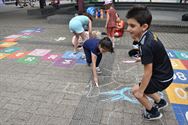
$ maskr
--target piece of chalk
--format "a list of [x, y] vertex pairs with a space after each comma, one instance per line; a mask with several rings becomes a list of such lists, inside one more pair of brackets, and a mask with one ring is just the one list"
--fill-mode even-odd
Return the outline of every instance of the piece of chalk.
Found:
[[95, 83], [98, 88], [99, 86], [97, 82], [96, 81]]
[[135, 60], [125, 60], [121, 62], [125, 63], [135, 63], [137, 61]]

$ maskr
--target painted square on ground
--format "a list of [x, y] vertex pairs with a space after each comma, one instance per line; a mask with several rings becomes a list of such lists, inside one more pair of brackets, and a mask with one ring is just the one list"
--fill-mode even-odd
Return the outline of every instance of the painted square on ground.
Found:
[[18, 51], [8, 56], [7, 58], [12, 59], [17, 59], [25, 57], [29, 52], [26, 52]]
[[79, 59], [82, 57], [83, 52], [79, 52], [75, 53], [72, 51], [67, 51], [63, 54], [62, 58], [66, 58]]
[[176, 56], [180, 59], [184, 60], [188, 60], [188, 52], [179, 51], [175, 51]]
[[17, 60], [17, 62], [27, 64], [36, 64], [38, 61], [39, 60], [38, 57], [34, 56], [26, 56], [23, 58], [21, 58]]
[[54, 65], [57, 66], [67, 68], [72, 68], [76, 63], [76, 59], [74, 59], [68, 58], [70, 59], [66, 58], [67, 59], [63, 58], [58, 59], [57, 61], [55, 61]]
[[86, 61], [86, 59], [85, 59], [79, 58], [81, 59], [77, 59], [76, 62], [78, 64], [87, 64]]
[[9, 47], [11, 48], [7, 48], [0, 50], [1, 53], [6, 53], [10, 54], [15, 52], [21, 49], [17, 47]]
[[188, 125], [188, 105], [176, 104], [172, 104], [172, 107], [175, 113], [175, 115], [179, 125]]
[[172, 59], [170, 60], [173, 68], [174, 69], [186, 70], [186, 68], [183, 64], [179, 59]]
[[16, 38], [6, 38], [8, 39], [4, 39], [0, 41], [1, 42], [17, 42], [19, 40]]
[[41, 58], [43, 59], [41, 60], [45, 60], [54, 62], [60, 58], [60, 54], [47, 54]]
[[188, 84], [188, 70], [174, 70], [174, 75], [173, 82], [178, 83]]
[[172, 83], [166, 90], [170, 103], [179, 104], [183, 104], [187, 105], [188, 103], [188, 94], [186, 90], [186, 89], [188, 86], [188, 84], [180, 84]]
[[36, 49], [34, 50], [27, 55], [36, 56], [44, 56], [50, 52], [52, 50], [46, 49]]
[[17, 42], [2, 42], [0, 45], [0, 47], [9, 47], [13, 46], [17, 44]]
[[173, 50], [166, 50], [169, 57], [170, 58], [177, 58], [177, 57]]
[[0, 53], [0, 59], [2, 59], [10, 55], [6, 53]]
[[181, 60], [181, 61], [188, 71], [188, 60]]

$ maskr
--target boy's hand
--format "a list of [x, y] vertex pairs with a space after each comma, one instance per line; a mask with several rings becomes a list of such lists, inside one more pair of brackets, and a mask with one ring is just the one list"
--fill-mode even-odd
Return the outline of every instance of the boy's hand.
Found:
[[137, 57], [135, 58], [136, 62], [140, 62], [141, 61], [141, 57]]
[[93, 36], [93, 35], [90, 31], [89, 33], [89, 38], [92, 38]]
[[135, 61], [136, 62], [140, 62], [141, 61], [141, 57], [137, 56], [136, 57], [132, 57]]
[[97, 87], [99, 87], [98, 83], [98, 79], [96, 78], [94, 78], [94, 83], [95, 83]]
[[144, 94], [143, 92], [138, 89], [138, 91], [136, 91], [135, 96], [138, 98], [142, 98]]

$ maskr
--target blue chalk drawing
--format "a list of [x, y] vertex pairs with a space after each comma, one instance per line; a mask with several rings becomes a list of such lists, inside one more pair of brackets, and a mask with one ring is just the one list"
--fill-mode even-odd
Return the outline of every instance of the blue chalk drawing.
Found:
[[139, 103], [136, 99], [136, 97], [135, 99], [131, 93], [131, 87], [126, 87], [122, 88], [118, 90], [112, 90], [107, 92], [103, 92], [99, 94], [109, 96], [111, 97], [105, 100], [102, 101], [109, 101], [107, 100], [112, 101], [117, 101], [122, 100], [130, 102], [135, 104], [139, 104]]
[[82, 57], [83, 53], [84, 52], [79, 52], [75, 54], [73, 51], [67, 51], [63, 54], [62, 58], [66, 58], [79, 59]]
[[76, 62], [78, 64], [87, 64], [85, 59], [79, 58], [81, 59], [77, 59]]
[[[111, 101], [113, 102], [121, 100], [131, 102], [129, 103], [140, 104], [134, 96], [132, 95], [131, 90], [133, 88], [129, 87], [123, 87], [123, 88], [121, 87], [120, 89], [108, 91], [109, 92], [101, 92], [100, 95], [103, 95], [108, 96], [108, 99], [102, 100], [103, 101]], [[163, 97], [164, 99], [164, 94], [162, 92], [158, 92], [158, 93], [162, 99]], [[149, 100], [153, 100], [152, 99], [148, 97]]]

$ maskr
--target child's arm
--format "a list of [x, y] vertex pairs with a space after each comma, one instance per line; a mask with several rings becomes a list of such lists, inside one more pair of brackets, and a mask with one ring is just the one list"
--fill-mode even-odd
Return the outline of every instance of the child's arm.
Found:
[[107, 17], [105, 27], [106, 29], [109, 21], [109, 17], [110, 19], [109, 15], [108, 10], [106, 14]]
[[117, 30], [118, 29], [121, 29], [122, 27], [122, 26], [118, 24], [119, 25], [116, 25]]
[[89, 18], [88, 30], [89, 34], [89, 38], [92, 37], [92, 22]]
[[141, 82], [139, 89], [135, 94], [137, 94], [136, 98], [137, 97], [142, 97], [146, 88], [148, 85], [152, 75], [152, 63], [144, 65], [144, 74], [142, 79]]
[[96, 61], [97, 59], [96, 54], [95, 56], [92, 52], [92, 69], [93, 75], [93, 79], [97, 87], [98, 87], [98, 76], [96, 70]]

